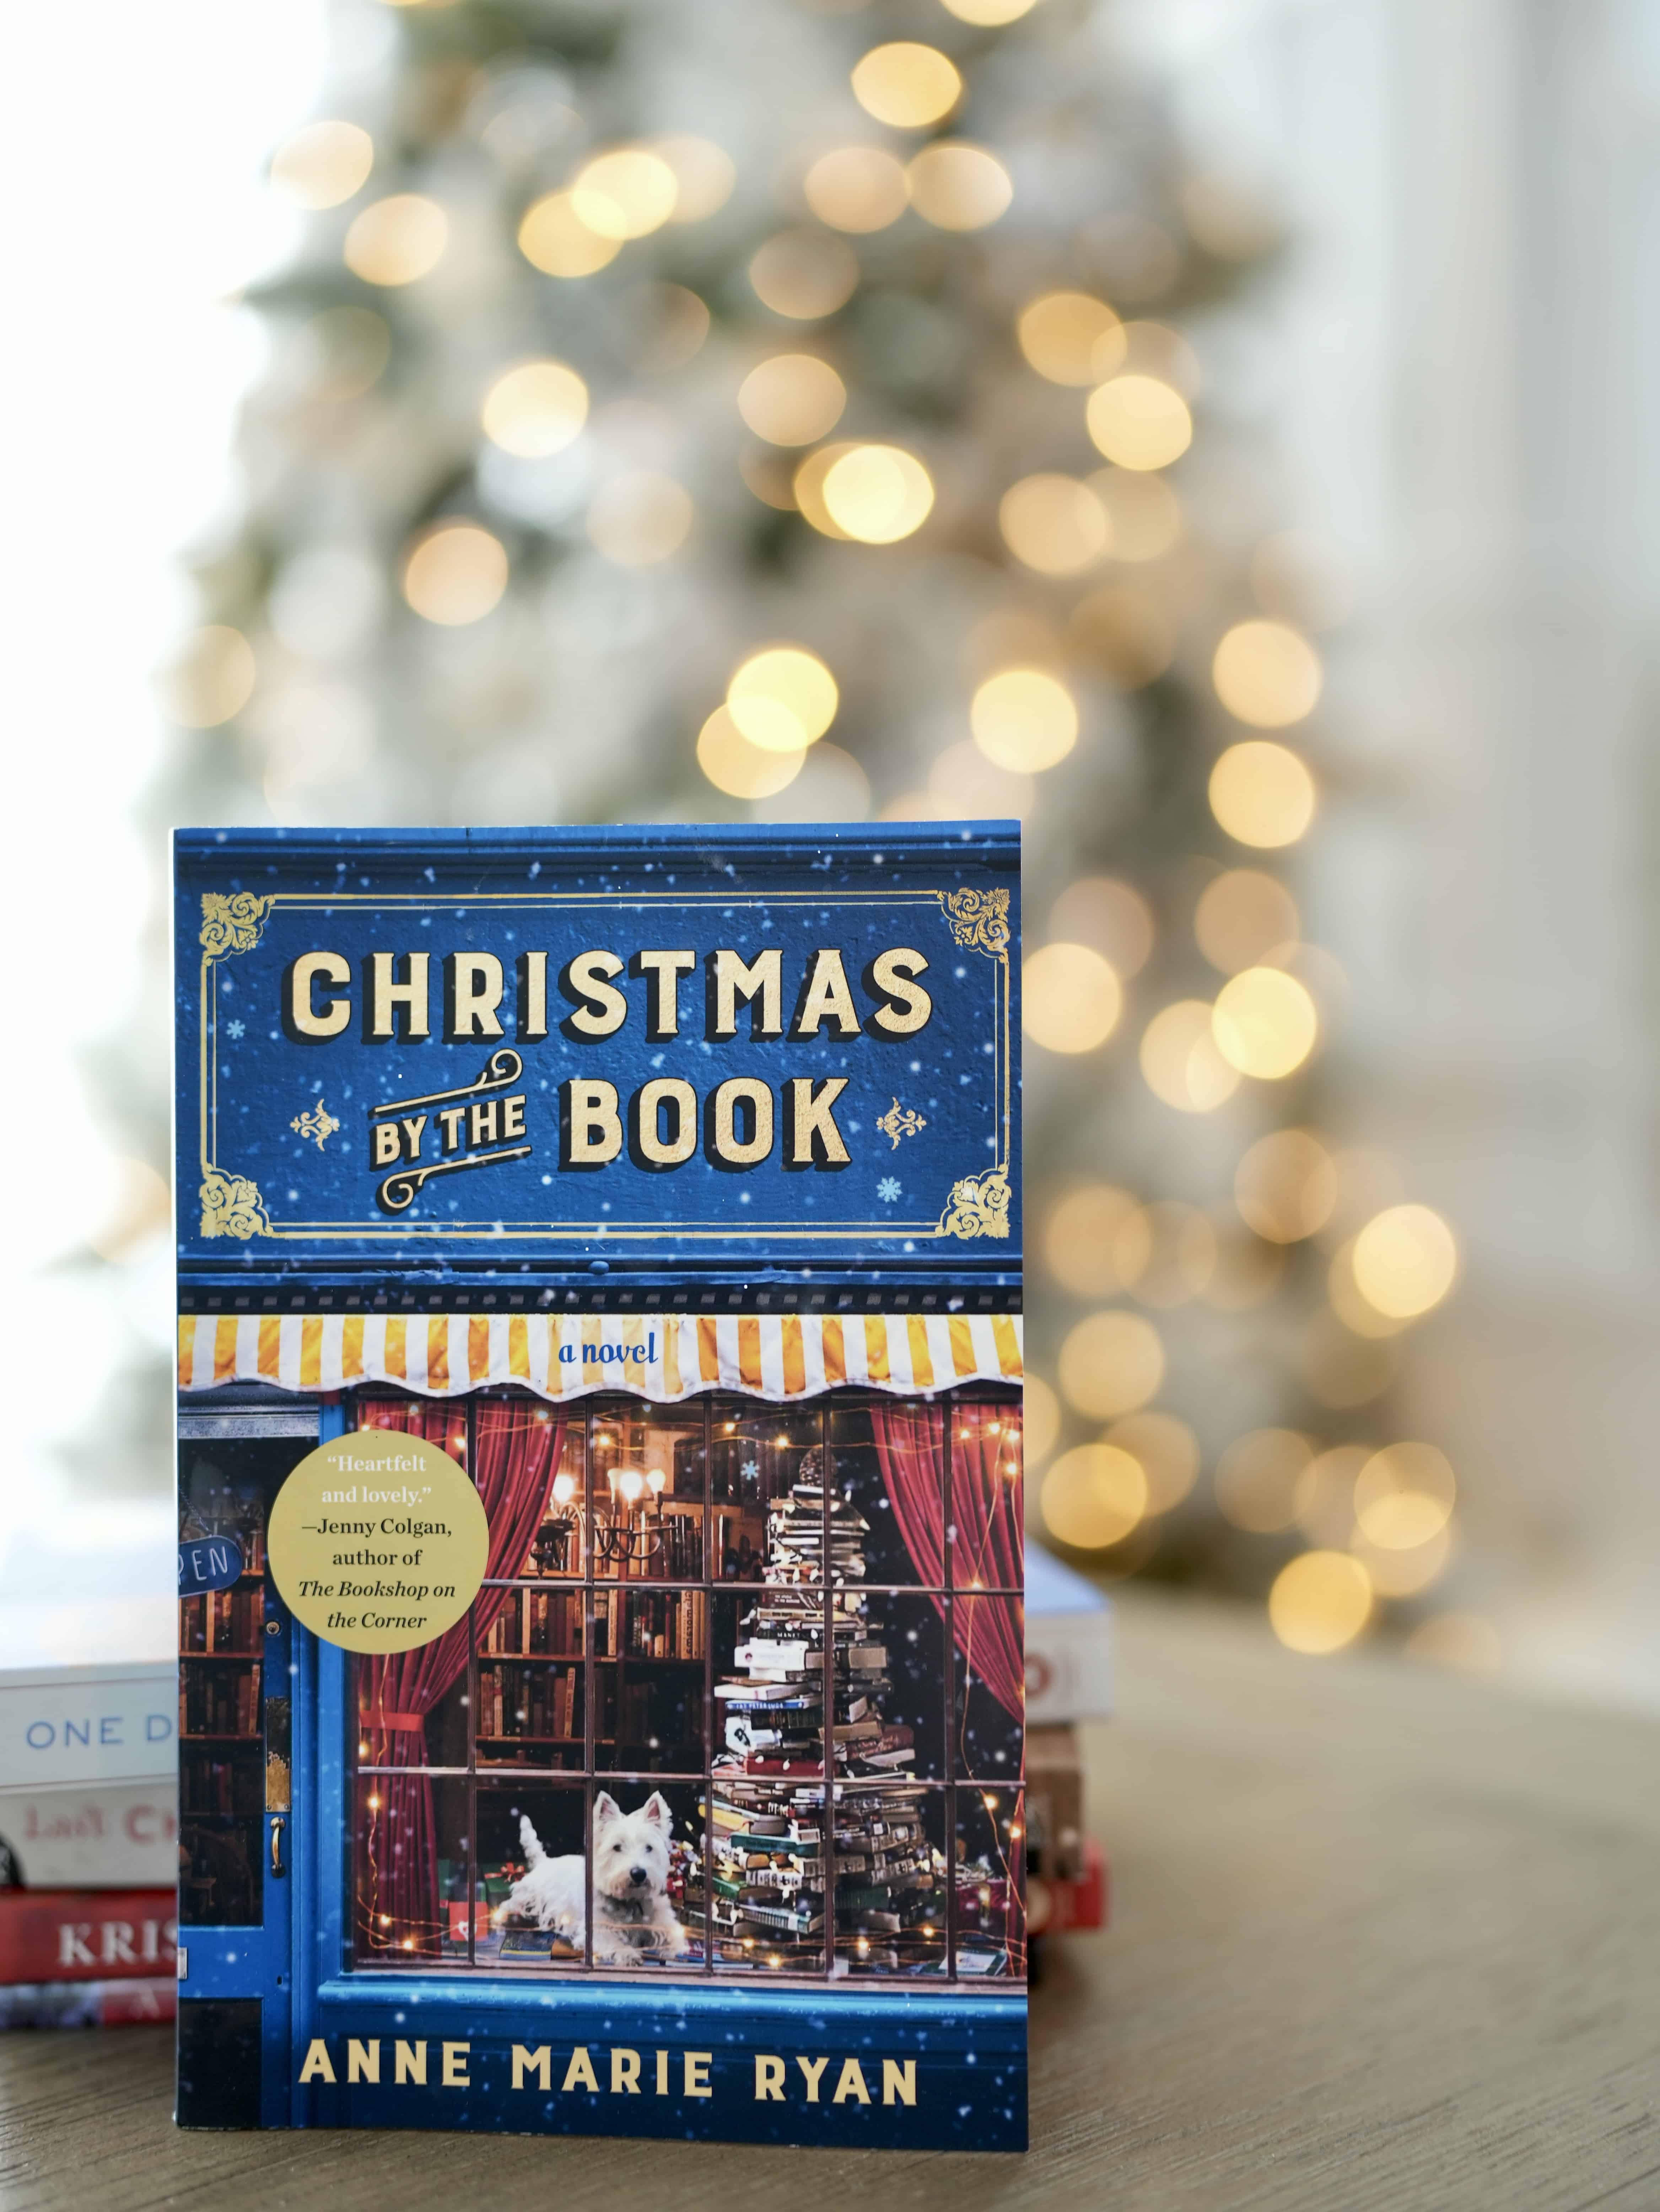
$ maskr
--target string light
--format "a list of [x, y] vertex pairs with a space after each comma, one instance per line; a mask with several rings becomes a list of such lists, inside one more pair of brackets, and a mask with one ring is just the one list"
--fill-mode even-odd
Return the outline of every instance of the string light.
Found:
[[1061, 1456], [1045, 1477], [1039, 1492], [1039, 1508], [1045, 1527], [1062, 1542], [1081, 1550], [1105, 1550], [1131, 1534], [1148, 1510], [1148, 1485], [1142, 1464], [1130, 1453], [1108, 1443], [1076, 1446]]
[[1142, 1468], [1147, 1486], [1146, 1511], [1148, 1516], [1162, 1516], [1190, 1495], [1198, 1475], [1202, 1459], [1197, 1437], [1186, 1423], [1169, 1413], [1143, 1410], [1112, 1423], [1103, 1439], [1107, 1445], [1130, 1453]]
[[936, 228], [953, 232], [968, 232], [991, 226], [1006, 212], [1013, 198], [1013, 182], [1001, 161], [987, 149], [966, 141], [937, 141], [923, 149], [908, 164], [906, 173], [912, 204], [919, 216]]
[[1079, 734], [1079, 716], [1071, 694], [1059, 679], [1042, 669], [1020, 668], [1002, 670], [978, 685], [970, 707], [970, 724], [975, 745], [997, 766], [1019, 772], [1039, 772], [1053, 766], [1072, 751]]
[[1304, 1553], [1281, 1570], [1269, 1594], [1269, 1615], [1275, 1634], [1289, 1650], [1310, 1655], [1328, 1655], [1348, 1646], [1366, 1631], [1373, 1613], [1372, 1588], [1365, 1567], [1353, 1557], [1340, 1552], [1318, 1550]]
[[856, 255], [843, 240], [816, 231], [799, 230], [779, 233], [760, 246], [748, 264], [749, 283], [763, 305], [788, 319], [805, 321], [822, 319], [843, 307], [859, 281], [859, 264]]
[[482, 619], [498, 605], [506, 589], [509, 573], [506, 554], [500, 541], [482, 527], [469, 523], [445, 523], [418, 539], [405, 558], [402, 579], [404, 598], [415, 613], [441, 626], [463, 626]]
[[370, 133], [348, 121], [323, 120], [305, 126], [283, 141], [272, 157], [270, 173], [272, 184], [294, 204], [308, 210], [324, 210], [353, 198], [367, 181], [373, 166], [374, 147]]
[[1445, 1220], [1427, 1206], [1410, 1204], [1388, 1208], [1368, 1222], [1355, 1238], [1352, 1263], [1355, 1282], [1362, 1295], [1384, 1316], [1414, 1319], [1439, 1304], [1451, 1289], [1457, 1269], [1457, 1245]]
[[1113, 466], [1094, 471], [1087, 481], [1104, 506], [1109, 520], [1111, 556], [1115, 562], [1146, 563], [1159, 560], [1178, 543], [1183, 526], [1182, 507], [1175, 490], [1163, 476]]
[[1079, 1413], [1106, 1420], [1139, 1409], [1157, 1393], [1165, 1372], [1165, 1355], [1157, 1330], [1142, 1316], [1118, 1309], [1111, 1309], [1086, 1316], [1074, 1326], [1063, 1341], [1057, 1369], [1062, 1396]]
[[934, 487], [926, 468], [906, 449], [892, 445], [857, 444], [839, 455], [824, 474], [821, 489], [824, 509], [844, 535], [866, 544], [888, 544], [913, 534], [927, 517], [934, 504]]
[[1360, 1534], [1372, 1545], [1386, 1550], [1413, 1550], [1431, 1541], [1445, 1528], [1451, 1516], [1457, 1490], [1452, 1468], [1443, 1453], [1427, 1443], [1403, 1442], [1384, 1449], [1366, 1461], [1355, 1480], [1354, 1515]]
[[860, 106], [876, 120], [896, 128], [919, 129], [938, 123], [956, 106], [963, 92], [963, 78], [948, 57], [934, 47], [910, 41], [895, 41], [869, 50], [854, 67], [851, 78], [852, 91]]
[[1172, 386], [1158, 378], [1137, 372], [1129, 372], [1110, 378], [1092, 392], [1086, 409], [1086, 424], [1090, 438], [1106, 459], [1127, 470], [1141, 471], [1166, 468], [1182, 456], [1192, 441], [1192, 421], [1186, 402]]
[[1051, 932], [1054, 936], [1092, 945], [1104, 954], [1125, 981], [1140, 972], [1152, 952], [1154, 938], [1154, 918], [1146, 901], [1133, 886], [1114, 877], [1087, 877], [1074, 883], [1063, 892], [1050, 912]]
[[904, 214], [910, 202], [910, 186], [904, 165], [892, 153], [875, 146], [857, 145], [837, 149], [822, 155], [808, 168], [803, 181], [803, 192], [813, 214], [832, 228], [851, 234], [871, 234], [890, 227]]
[[738, 411], [747, 426], [758, 436], [783, 447], [809, 445], [825, 437], [839, 420], [846, 404], [846, 388], [835, 369], [817, 356], [802, 353], [776, 355], [758, 364], [745, 379], [737, 393]]
[[736, 671], [728, 686], [726, 707], [736, 728], [755, 747], [766, 751], [798, 754], [830, 727], [839, 707], [839, 689], [828, 668], [817, 656], [797, 646], [769, 647], [748, 657]]
[[623, 241], [620, 234], [597, 232], [581, 218], [571, 191], [560, 191], [542, 196], [526, 210], [518, 230], [518, 244], [525, 258], [542, 272], [566, 280], [578, 279], [597, 272], [610, 264], [621, 251]]
[[1319, 1026], [1314, 1002], [1306, 988], [1294, 977], [1276, 968], [1256, 967], [1243, 970], [1222, 986], [1212, 1011], [1213, 1034], [1222, 1057], [1242, 1073], [1263, 1081], [1282, 1079], [1300, 1066], [1312, 1050]]
[[1036, 0], [942, 0], [948, 11], [961, 21], [982, 27], [1000, 27], [1022, 18], [1036, 3]]
[[1182, 1113], [1203, 1113], [1215, 1110], [1233, 1096], [1240, 1081], [1240, 1073], [1222, 1056], [1214, 1033], [1211, 1006], [1206, 1001], [1190, 1000], [1176, 1001], [1156, 1014], [1142, 1034], [1138, 1055], [1142, 1076], [1156, 1097]]
[[1121, 365], [1126, 348], [1121, 320], [1106, 302], [1088, 294], [1073, 290], [1059, 290], [1039, 295], [1021, 309], [1016, 321], [1016, 336], [1021, 351], [1030, 366], [1046, 380], [1063, 386], [1094, 386], [1110, 375]]
[[1234, 1177], [1234, 1198], [1241, 1216], [1258, 1236], [1281, 1245], [1295, 1243], [1315, 1234], [1331, 1218], [1337, 1200], [1338, 1180], [1335, 1162], [1320, 1141], [1306, 1129], [1292, 1128], [1273, 1133], [1253, 1145], [1241, 1159]]
[[675, 170], [662, 155], [640, 146], [615, 149], [592, 159], [579, 173], [570, 188], [570, 205], [578, 220], [597, 236], [623, 241], [639, 239], [662, 227], [674, 213], [680, 187]]
[[668, 220], [674, 226], [706, 220], [725, 204], [734, 189], [736, 175], [736, 163], [724, 148], [707, 139], [692, 134], [670, 134], [651, 140], [649, 149], [669, 167], [676, 186], [675, 201]]
[[1323, 680], [1320, 659], [1309, 642], [1288, 625], [1267, 619], [1253, 619], [1233, 626], [1219, 641], [1213, 658], [1212, 678], [1219, 699], [1235, 718], [1257, 727], [1281, 728], [1305, 719], [1318, 701]]
[[1057, 941], [1041, 947], [1022, 963], [1021, 1024], [1026, 1034], [1049, 1050], [1069, 1054], [1094, 1050], [1112, 1035], [1124, 1007], [1121, 985], [1108, 961], [1091, 947]]
[[1051, 1207], [1044, 1227], [1042, 1249], [1046, 1266], [1061, 1286], [1082, 1297], [1107, 1296], [1129, 1286], [1117, 1265], [1117, 1235], [1123, 1224], [1141, 1211], [1130, 1194], [1110, 1184], [1091, 1183], [1068, 1193]]
[[580, 434], [588, 415], [589, 394], [582, 379], [566, 366], [554, 360], [526, 362], [503, 374], [490, 388], [482, 409], [482, 422], [487, 436], [505, 451], [523, 458], [545, 458], [563, 450]]
[[1208, 784], [1210, 807], [1221, 827], [1239, 842], [1263, 848], [1277, 848], [1294, 842], [1305, 834], [1312, 821], [1316, 802], [1315, 782], [1303, 761], [1287, 748], [1271, 740], [1245, 740], [1230, 746], [1216, 759]]
[[384, 288], [398, 288], [413, 283], [429, 274], [443, 256], [448, 240], [449, 221], [443, 209], [432, 199], [418, 194], [397, 194], [372, 204], [357, 216], [346, 234], [342, 252], [348, 269], [365, 282]]
[[999, 507], [999, 526], [1007, 544], [1018, 560], [1039, 574], [1057, 577], [1075, 575], [1099, 563], [1107, 553], [1112, 533], [1106, 508], [1088, 484], [1059, 473], [1040, 473], [1020, 480], [1004, 493]]

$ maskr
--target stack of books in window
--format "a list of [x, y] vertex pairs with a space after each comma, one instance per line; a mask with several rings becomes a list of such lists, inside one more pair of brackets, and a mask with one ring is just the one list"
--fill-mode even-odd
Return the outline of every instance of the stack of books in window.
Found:
[[766, 1588], [744, 1617], [733, 1663], [742, 1670], [715, 1686], [724, 1747], [714, 1761], [712, 1911], [717, 1941], [726, 1963], [818, 1968], [826, 1951], [826, 1736], [831, 1746], [827, 1790], [833, 1811], [834, 1947], [841, 1970], [930, 1970], [943, 1959], [945, 1862], [924, 1836], [920, 1788], [904, 1778], [915, 1757], [912, 1729], [884, 1722], [881, 1699], [890, 1686], [881, 1621], [867, 1596], [853, 1589], [822, 1587], [824, 1560], [836, 1579], [862, 1577], [868, 1523], [845, 1499], [825, 1500], [816, 1452], [809, 1450], [788, 1495], [768, 1508]]
[[73, 1668], [0, 1673], [0, 2029], [100, 2026], [172, 2020], [175, 2010], [177, 1823], [174, 1812], [173, 1670], [166, 1664]]

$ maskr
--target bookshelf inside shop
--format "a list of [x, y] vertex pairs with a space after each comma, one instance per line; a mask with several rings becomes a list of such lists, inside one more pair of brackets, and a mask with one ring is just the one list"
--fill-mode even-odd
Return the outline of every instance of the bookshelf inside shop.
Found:
[[259, 1918], [264, 1778], [262, 1686], [265, 1581], [263, 1528], [242, 1534], [245, 1571], [231, 1588], [184, 1599], [180, 1603], [179, 1717], [182, 1905], [187, 1920], [197, 1926], [249, 1924]]

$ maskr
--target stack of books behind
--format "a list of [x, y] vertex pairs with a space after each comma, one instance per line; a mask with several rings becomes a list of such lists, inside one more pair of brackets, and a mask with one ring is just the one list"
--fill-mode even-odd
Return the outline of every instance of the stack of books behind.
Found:
[[176, 1671], [166, 1663], [0, 1671], [0, 2028], [103, 2026], [172, 2021], [176, 2010]]
[[1110, 1716], [1110, 1607], [1099, 1589], [1035, 1546], [1028, 1546], [1026, 1557], [1027, 1908], [1031, 1973], [1039, 1978], [1048, 1943], [1071, 1930], [1098, 1929], [1106, 1925], [1109, 1904], [1108, 1868], [1102, 1847], [1084, 1829], [1082, 1761], [1076, 1723]]

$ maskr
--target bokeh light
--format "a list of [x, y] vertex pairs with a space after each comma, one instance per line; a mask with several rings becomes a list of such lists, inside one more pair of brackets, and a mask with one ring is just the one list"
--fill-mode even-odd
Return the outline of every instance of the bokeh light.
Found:
[[544, 458], [565, 449], [580, 433], [587, 417], [589, 397], [585, 381], [568, 367], [554, 360], [525, 362], [503, 374], [490, 388], [482, 409], [484, 433], [501, 449], [523, 458]]
[[1319, 1451], [1312, 1459], [1298, 1487], [1295, 1505], [1295, 1522], [1311, 1544], [1342, 1549], [1348, 1546], [1354, 1534], [1354, 1487], [1360, 1472], [1372, 1455], [1370, 1445], [1346, 1443]]
[[1157, 1394], [1165, 1376], [1165, 1353], [1157, 1329], [1142, 1316], [1120, 1309], [1108, 1309], [1087, 1316], [1075, 1325], [1062, 1342], [1057, 1375], [1063, 1398], [1079, 1413], [1106, 1420], [1138, 1410]]
[[804, 321], [823, 319], [841, 307], [855, 290], [860, 274], [857, 257], [844, 240], [816, 230], [791, 230], [777, 234], [759, 248], [748, 264], [749, 283], [764, 306], [787, 319]]
[[1208, 783], [1210, 808], [1221, 827], [1239, 842], [1263, 848], [1276, 848], [1293, 843], [1305, 834], [1315, 815], [1316, 793], [1312, 776], [1298, 754], [1271, 740], [1245, 740], [1228, 747], [1215, 761]]
[[1000, 27], [1021, 18], [1036, 4], [1036, 0], [942, 0], [942, 3], [951, 14], [961, 21], [982, 27]]
[[156, 690], [161, 708], [172, 721], [186, 729], [215, 728], [233, 718], [251, 698], [256, 681], [255, 655], [246, 637], [233, 626], [214, 623], [192, 630], [157, 678]]
[[1057, 290], [1038, 295], [1021, 309], [1016, 321], [1016, 337], [1027, 362], [1045, 379], [1064, 386], [1094, 386], [1118, 368], [1126, 349], [1119, 318], [1104, 301], [1078, 290]]
[[909, 206], [910, 189], [904, 164], [884, 148], [853, 144], [821, 155], [808, 169], [803, 181], [803, 194], [813, 214], [833, 228], [857, 235], [874, 233], [892, 226]]
[[1300, 1492], [1312, 1462], [1313, 1454], [1307, 1437], [1283, 1427], [1265, 1427], [1249, 1431], [1231, 1442], [1218, 1460], [1212, 1484], [1220, 1511], [1233, 1525], [1252, 1534], [1274, 1534], [1291, 1527], [1295, 1518]]
[[953, 232], [966, 232], [989, 227], [1004, 215], [1013, 198], [1013, 184], [1006, 167], [990, 150], [964, 140], [939, 141], [924, 147], [907, 165], [907, 180], [912, 203], [918, 215], [936, 228]]
[[1025, 1371], [1021, 1418], [1024, 1466], [1028, 1475], [1050, 1458], [1060, 1437], [1063, 1413], [1057, 1395], [1045, 1378], [1028, 1367]]
[[1127, 1286], [1115, 1260], [1115, 1237], [1124, 1220], [1140, 1211], [1131, 1194], [1114, 1185], [1087, 1184], [1065, 1194], [1050, 1209], [1043, 1231], [1043, 1255], [1050, 1273], [1063, 1287], [1081, 1297], [1100, 1298]]
[[1075, 575], [1099, 563], [1107, 553], [1111, 532], [1106, 510], [1088, 484], [1063, 474], [1045, 472], [1025, 477], [1010, 487], [1000, 501], [998, 520], [1003, 536], [1015, 557], [1039, 574], [1058, 577]]
[[1306, 1551], [1284, 1566], [1275, 1580], [1269, 1596], [1269, 1618], [1276, 1638], [1291, 1650], [1313, 1656], [1330, 1655], [1354, 1643], [1366, 1630], [1373, 1610], [1372, 1587], [1364, 1565], [1348, 1554], [1329, 1550]]
[[765, 750], [752, 744], [737, 727], [725, 707], [716, 709], [705, 721], [697, 742], [696, 753], [700, 771], [715, 787], [729, 796], [747, 800], [763, 799], [782, 792], [799, 776], [806, 756], [804, 746], [785, 751]]
[[1333, 1310], [1353, 1334], [1365, 1338], [1384, 1338], [1396, 1334], [1410, 1326], [1412, 1318], [1384, 1314], [1366, 1299], [1355, 1279], [1353, 1267], [1355, 1241], [1352, 1237], [1342, 1243], [1332, 1256], [1327, 1273], [1327, 1291]]
[[694, 520], [694, 503], [687, 489], [672, 477], [653, 470], [621, 471], [597, 488], [585, 519], [590, 540], [603, 557], [625, 568], [645, 568], [672, 556], [686, 540]]
[[1408, 1547], [1378, 1546], [1357, 1531], [1351, 1543], [1351, 1554], [1362, 1565], [1375, 1591], [1381, 1597], [1400, 1600], [1417, 1596], [1439, 1579], [1450, 1563], [1453, 1548], [1453, 1530], [1448, 1523], [1424, 1541]]
[[1354, 1518], [1362, 1534], [1373, 1545], [1389, 1550], [1410, 1550], [1427, 1543], [1448, 1524], [1456, 1502], [1457, 1484], [1451, 1466], [1442, 1451], [1427, 1443], [1410, 1441], [1392, 1444], [1370, 1456], [1358, 1473], [1354, 1492]]
[[785, 753], [803, 750], [830, 727], [839, 707], [839, 690], [828, 667], [816, 655], [798, 646], [767, 647], [747, 658], [730, 679], [726, 703], [736, 726], [751, 743], [764, 750]]
[[851, 79], [853, 93], [860, 106], [876, 120], [895, 128], [921, 129], [939, 122], [956, 106], [963, 89], [962, 77], [948, 57], [932, 46], [908, 41], [895, 41], [870, 49], [854, 67]]
[[560, 191], [540, 197], [524, 213], [518, 230], [518, 244], [525, 258], [542, 272], [564, 279], [576, 279], [598, 272], [616, 258], [623, 241], [618, 234], [597, 233], [580, 217], [570, 191]]
[[738, 410], [746, 425], [757, 435], [777, 446], [791, 447], [810, 445], [827, 435], [839, 420], [846, 404], [846, 389], [840, 376], [830, 364], [810, 354], [789, 353], [774, 356], [757, 365], [744, 380], [737, 396]]
[[1036, 807], [1037, 787], [1033, 776], [1003, 769], [989, 761], [970, 740], [944, 749], [930, 767], [923, 819], [1028, 819]]
[[679, 189], [676, 171], [661, 154], [642, 147], [622, 147], [601, 154], [584, 165], [570, 186], [571, 207], [580, 222], [598, 236], [624, 241], [642, 238], [663, 226], [674, 213]]
[[1414, 1318], [1430, 1310], [1449, 1294], [1457, 1273], [1457, 1248], [1451, 1231], [1443, 1218], [1427, 1206], [1410, 1204], [1390, 1207], [1366, 1223], [1355, 1239], [1352, 1258], [1354, 1278], [1361, 1294], [1378, 1312], [1393, 1318]]
[[1154, 943], [1154, 921], [1148, 903], [1132, 885], [1117, 878], [1094, 876], [1081, 878], [1063, 890], [1051, 910], [1050, 930], [1052, 936], [1093, 945], [1106, 957], [1123, 980], [1131, 978], [1145, 966]]
[[1301, 1066], [1313, 1048], [1319, 1028], [1313, 999], [1298, 979], [1276, 968], [1253, 967], [1241, 971], [1224, 983], [1214, 1005], [1212, 1020], [1216, 1043], [1224, 1059], [1242, 1073], [1263, 1081], [1282, 1079]]
[[1079, 732], [1078, 711], [1070, 693], [1058, 678], [1040, 669], [1013, 668], [999, 671], [978, 685], [970, 705], [970, 723], [974, 743], [988, 759], [1007, 769], [1033, 774], [1052, 767], [1073, 750]]
[[399, 194], [371, 204], [355, 217], [346, 234], [342, 252], [348, 268], [363, 281], [384, 288], [402, 287], [424, 277], [439, 264], [447, 243], [449, 227], [445, 212], [435, 201], [418, 194]]
[[1181, 534], [1183, 518], [1180, 502], [1170, 482], [1156, 473], [1141, 472], [1114, 466], [1095, 471], [1087, 480], [1107, 511], [1111, 534], [1111, 556], [1115, 561], [1141, 564], [1160, 559], [1176, 544]]
[[1108, 1443], [1096, 1443], [1075, 1447], [1058, 1458], [1044, 1478], [1039, 1493], [1042, 1518], [1050, 1533], [1062, 1542], [1079, 1550], [1103, 1550], [1119, 1541], [1136, 1527], [1148, 1507], [1148, 1480], [1141, 1462], [1130, 1453]]
[[1157, 1097], [1180, 1111], [1197, 1114], [1215, 1110], [1233, 1095], [1240, 1082], [1239, 1072], [1223, 1058], [1214, 1036], [1211, 1006], [1203, 1000], [1177, 1000], [1155, 1016], [1142, 1035], [1138, 1060], [1144, 1079]]
[[1300, 918], [1294, 901], [1280, 881], [1258, 870], [1241, 868], [1225, 871], [1212, 879], [1198, 899], [1194, 916], [1194, 935], [1200, 950], [1209, 963], [1226, 975], [1261, 962], [1265, 955], [1293, 945], [1300, 933]]
[[1107, 460], [1124, 469], [1141, 471], [1161, 469], [1181, 457], [1192, 441], [1192, 421], [1186, 402], [1173, 387], [1160, 379], [1137, 372], [1129, 372], [1110, 378], [1092, 392], [1086, 409], [1086, 423], [1091, 439]]
[[375, 155], [371, 134], [354, 124], [340, 120], [323, 120], [305, 126], [283, 141], [271, 158], [271, 183], [295, 204], [310, 210], [321, 210], [343, 204], [360, 189], [371, 173]]
[[736, 180], [736, 164], [725, 149], [710, 140], [691, 134], [669, 134], [652, 140], [650, 150], [667, 164], [674, 176], [677, 191], [669, 221], [676, 226], [704, 220], [717, 212], [730, 198]]
[[1336, 1165], [1326, 1148], [1306, 1129], [1294, 1127], [1274, 1132], [1251, 1146], [1240, 1161], [1234, 1177], [1234, 1200], [1242, 1218], [1257, 1236], [1277, 1244], [1291, 1244], [1317, 1233], [1331, 1217], [1337, 1201], [1338, 1181]]
[[1212, 679], [1221, 702], [1235, 718], [1257, 727], [1284, 727], [1306, 718], [1318, 701], [1322, 685], [1321, 663], [1313, 648], [1300, 633], [1285, 623], [1265, 619], [1252, 619], [1235, 625], [1226, 633], [1214, 651]]
[[509, 569], [506, 553], [500, 540], [480, 526], [464, 522], [444, 522], [418, 539], [405, 557], [401, 578], [404, 597], [415, 613], [440, 626], [464, 626], [482, 619], [496, 606], [506, 588]]
[[855, 444], [836, 459], [822, 477], [821, 494], [826, 512], [845, 536], [867, 544], [894, 544], [914, 533], [926, 519], [934, 503], [934, 487], [927, 471], [915, 455], [902, 447], [884, 444]]
[[1191, 1492], [1202, 1463], [1198, 1439], [1186, 1423], [1169, 1413], [1146, 1410], [1120, 1419], [1107, 1428], [1103, 1441], [1108, 1445], [1129, 1452], [1141, 1466], [1147, 1483], [1147, 1513], [1157, 1516], [1171, 1510]]
[[1070, 1054], [1095, 1049], [1113, 1032], [1122, 1012], [1124, 994], [1110, 963], [1091, 947], [1057, 941], [1040, 947], [1023, 962], [1021, 1022], [1026, 1034], [1049, 1050]]

